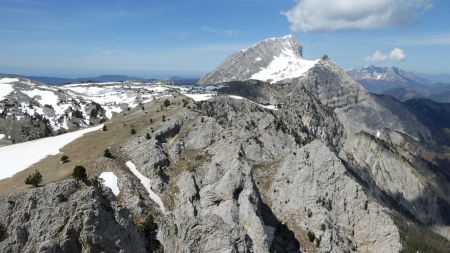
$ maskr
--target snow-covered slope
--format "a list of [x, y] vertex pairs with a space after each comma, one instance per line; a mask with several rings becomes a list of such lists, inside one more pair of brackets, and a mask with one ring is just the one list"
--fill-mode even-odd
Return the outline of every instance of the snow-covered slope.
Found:
[[68, 90], [63, 89], [59, 87], [49, 86], [21, 78], [0, 78], [0, 133], [8, 137], [7, 139], [12, 143], [25, 141], [49, 136], [54, 134], [67, 132], [90, 126], [106, 120], [105, 112], [99, 104], [91, 100], [82, 97]]
[[318, 62], [303, 59], [302, 52], [302, 47], [299, 41], [293, 35], [289, 35], [284, 37], [267, 39], [260, 42], [247, 49], [244, 49], [232, 55], [222, 64], [212, 72], [201, 79], [198, 83], [200, 85], [215, 84], [233, 81], [240, 81], [254, 79], [273, 83], [302, 76]]
[[19, 172], [25, 169], [44, 158], [50, 155], [54, 155], [59, 154], [59, 150], [67, 144], [73, 141], [87, 133], [100, 129], [102, 125], [99, 126], [85, 129], [53, 137], [50, 137], [18, 144], [0, 147], [0, 180], [10, 177]]
[[133, 81], [97, 83], [77, 83], [60, 86], [50, 86], [21, 78], [0, 78], [0, 134], [7, 138], [0, 141], [0, 145], [31, 140], [80, 129], [106, 121], [122, 111], [151, 101], [155, 98], [166, 94], [179, 93], [208, 93], [219, 87], [209, 87], [177, 86], [167, 82], [158, 81], [147, 83]]

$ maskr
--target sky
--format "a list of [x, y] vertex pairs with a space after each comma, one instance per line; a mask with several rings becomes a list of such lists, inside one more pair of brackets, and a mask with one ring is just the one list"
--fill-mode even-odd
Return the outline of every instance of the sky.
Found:
[[325, 54], [345, 69], [373, 64], [379, 66], [395, 66], [420, 73], [439, 74], [450, 74], [450, 1], [446, 0], [224, 0], [84, 0], [71, 1], [51, 0], [0, 0], [0, 73], [8, 73], [70, 77], [90, 76], [104, 74], [123, 74], [144, 77], [166, 77], [174, 75], [189, 77], [198, 77], [212, 70], [232, 53], [266, 38], [294, 34], [303, 44], [304, 58], [316, 59]]

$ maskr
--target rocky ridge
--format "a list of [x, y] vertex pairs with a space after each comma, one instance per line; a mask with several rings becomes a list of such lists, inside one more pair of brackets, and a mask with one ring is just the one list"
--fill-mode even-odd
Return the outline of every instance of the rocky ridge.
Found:
[[[302, 75], [277, 82], [244, 79], [230, 82], [226, 67], [208, 76], [219, 83], [218, 94], [196, 101], [176, 92], [119, 115], [108, 123], [109, 131], [127, 130], [129, 135], [107, 146], [113, 155], [83, 162], [89, 170], [89, 176], [94, 177], [105, 171], [112, 171], [118, 178], [119, 194], [115, 198], [107, 187], [97, 188], [77, 184], [80, 192], [89, 192], [95, 196], [92, 210], [102, 212], [102, 207], [94, 202], [106, 200], [114, 210], [124, 207], [122, 213], [130, 213], [107, 221], [115, 231], [125, 230], [134, 235], [136, 251], [145, 245], [149, 251], [184, 252], [396, 252], [404, 251], [445, 252], [449, 246], [449, 175], [421, 150], [439, 150], [430, 129], [399, 102], [388, 97], [370, 95], [331, 60], [323, 58]], [[118, 237], [113, 245], [106, 237], [107, 232], [101, 229], [94, 229], [74, 238], [99, 238], [95, 244], [83, 239], [80, 251], [111, 244], [108, 250], [116, 252], [132, 249], [126, 238]], [[67, 221], [48, 216], [58, 208], [57, 202], [42, 206], [37, 202], [38, 209], [30, 209], [36, 223], [44, 221], [64, 227]], [[22, 244], [16, 241], [13, 233], [9, 229], [0, 244], [5, 243], [13, 253], [25, 249], [34, 249], [40, 235], [32, 232]], [[50, 199], [56, 191], [52, 189], [75, 183], [65, 181], [44, 188], [1, 197], [21, 196], [30, 192], [49, 191], [44, 198]], [[230, 58], [226, 61], [238, 66], [245, 51], [258, 52], [258, 46], [269, 45], [266, 41], [237, 54], [237, 59]], [[64, 240], [58, 239], [50, 242], [55, 252], [62, 251]], [[150, 214], [155, 223], [149, 234], [143, 222]], [[18, 216], [26, 211], [32, 201], [21, 201]], [[23, 221], [1, 220], [4, 226], [28, 224]], [[1, 213], [7, 214], [10, 203], [3, 201], [0, 206]], [[259, 50], [278, 52], [276, 42], [273, 47]], [[44, 237], [56, 232], [43, 230]], [[86, 231], [83, 226], [78, 226], [75, 231]], [[142, 176], [132, 171], [131, 163]], [[101, 219], [95, 228], [101, 228], [103, 223]], [[128, 223], [132, 219], [136, 225]]]

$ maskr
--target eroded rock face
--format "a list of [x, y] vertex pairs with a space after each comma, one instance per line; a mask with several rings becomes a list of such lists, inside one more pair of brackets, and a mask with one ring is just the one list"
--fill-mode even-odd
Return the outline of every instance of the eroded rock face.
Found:
[[449, 230], [450, 222], [449, 216], [450, 206], [448, 196], [450, 189], [447, 183], [446, 176], [433, 168], [431, 164], [425, 163], [418, 158], [413, 160], [409, 160], [398, 153], [383, 141], [375, 138], [365, 133], [361, 133], [354, 136], [346, 142], [342, 151], [341, 155], [349, 164], [374, 195], [390, 204], [391, 208], [396, 209], [405, 216], [411, 216], [423, 223], [431, 227], [435, 231], [443, 236], [448, 238], [450, 234]]
[[347, 75], [344, 70], [329, 60], [320, 60], [305, 76], [298, 79], [298, 84], [305, 87], [313, 93], [321, 102], [334, 110], [340, 121], [344, 126], [347, 136], [349, 137], [362, 131], [375, 135], [377, 130], [387, 132], [399, 132], [418, 140], [429, 142], [431, 138], [430, 130], [417, 120], [415, 116], [411, 113], [399, 102], [388, 97], [382, 97], [372, 96], [358, 83]]
[[18, 193], [5, 194], [0, 196], [0, 211], [1, 215], [0, 222], [6, 230], [6, 236], [0, 243], [0, 252], [145, 252], [145, 239], [137, 228], [129, 211], [116, 202], [111, 192], [105, 192], [93, 187], [88, 187], [73, 180], [68, 180], [63, 182]]
[[[364, 190], [347, 172], [341, 161], [323, 144], [318, 141], [314, 141], [289, 155], [279, 162], [278, 166], [263, 167], [257, 170], [261, 181], [271, 179], [270, 185], [267, 189], [261, 188], [264, 198], [271, 206], [274, 213], [282, 222], [295, 231], [297, 236], [304, 237], [309, 233], [316, 237], [312, 241], [321, 252], [346, 252], [350, 251], [365, 252], [398, 252], [401, 248], [399, 232], [385, 209], [367, 195]], [[269, 170], [270, 179], [267, 174]]]
[[[347, 174], [345, 167], [322, 141], [314, 141], [313, 132], [301, 133], [296, 130], [304, 127], [300, 116], [286, 117], [284, 111], [272, 111], [250, 101], [225, 96], [198, 103], [195, 112], [174, 114], [151, 138], [157, 140], [156, 136], [165, 136], [164, 141], [137, 142], [130, 139], [122, 148], [131, 151], [130, 160], [134, 162], [140, 171], [152, 180], [153, 188], [164, 201], [167, 212], [160, 217], [158, 239], [166, 252], [294, 252], [318, 250], [337, 252], [348, 251], [363, 251], [368, 252], [381, 249], [391, 252], [398, 251], [401, 247], [398, 231], [393, 222], [382, 207], [364, 193], [363, 188]], [[166, 178], [159, 177], [153, 161], [137, 156], [142, 147], [148, 153], [162, 153], [169, 162], [163, 169]], [[339, 124], [329, 124], [320, 125], [331, 132], [341, 128]], [[318, 236], [309, 242], [308, 230]], [[308, 114], [312, 106], [304, 106], [304, 114]]]

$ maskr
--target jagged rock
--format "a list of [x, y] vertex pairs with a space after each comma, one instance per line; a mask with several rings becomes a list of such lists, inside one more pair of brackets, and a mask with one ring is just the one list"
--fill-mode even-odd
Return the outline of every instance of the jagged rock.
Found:
[[133, 222], [133, 218], [128, 210], [117, 203], [109, 190], [105, 192], [93, 187], [88, 187], [73, 180], [68, 180], [63, 182], [22, 192], [1, 195], [0, 213], [1, 213], [0, 223], [7, 229], [7, 237], [0, 242], [0, 251], [5, 252], [131, 252], [146, 252], [145, 247], [146, 240]]

